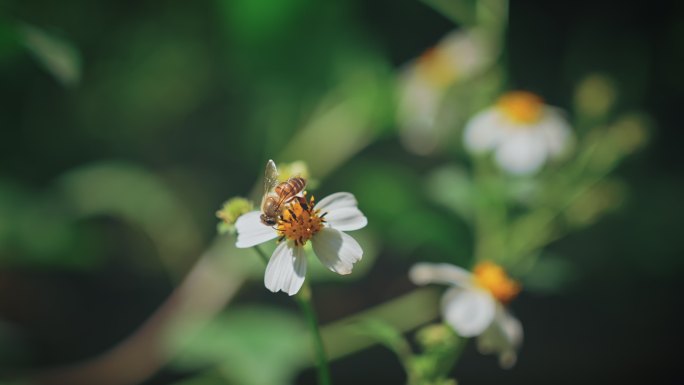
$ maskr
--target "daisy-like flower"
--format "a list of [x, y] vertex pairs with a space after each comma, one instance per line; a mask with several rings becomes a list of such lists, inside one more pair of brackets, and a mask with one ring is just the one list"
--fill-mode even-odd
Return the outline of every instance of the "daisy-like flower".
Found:
[[502, 95], [496, 105], [485, 110], [474, 116], [465, 127], [464, 136], [464, 143], [467, 149], [474, 153], [493, 151], [497, 162], [501, 168], [512, 174], [530, 174], [539, 170], [545, 163], [549, 159], [560, 156], [572, 143], [571, 128], [558, 109], [544, 104], [540, 97], [532, 93], [524, 91], [514, 91]]
[[522, 342], [523, 334], [521, 323], [507, 311], [506, 306], [520, 291], [520, 285], [509, 278], [501, 267], [491, 262], [482, 262], [475, 267], [472, 273], [454, 265], [443, 264], [420, 263], [413, 266], [408, 275], [415, 284], [422, 285], [433, 283], [451, 285], [442, 298], [442, 313], [445, 320], [462, 337], [478, 337], [477, 342], [478, 348], [482, 354], [497, 353], [501, 367], [510, 368], [515, 364], [518, 348]]
[[282, 291], [290, 295], [296, 294], [303, 285], [306, 273], [307, 261], [304, 247], [307, 242], [311, 241], [314, 252], [322, 263], [333, 272], [343, 275], [350, 274], [354, 264], [362, 258], [363, 250], [355, 239], [343, 232], [360, 229], [366, 226], [368, 220], [357, 207], [357, 201], [351, 193], [339, 192], [326, 197], [316, 204], [312, 195], [308, 200], [300, 195], [287, 205], [274, 227], [263, 224], [260, 219], [261, 211], [253, 211], [243, 215], [235, 222], [238, 234], [236, 246], [240, 248], [251, 247], [278, 238], [279, 242], [267, 265], [264, 280], [266, 288], [273, 292]]
[[446, 35], [438, 44], [424, 52], [420, 57], [408, 64], [401, 74], [399, 80], [399, 105], [397, 118], [399, 123], [402, 142], [409, 150], [419, 154], [428, 154], [436, 148], [442, 138], [437, 122], [440, 106], [447, 90], [454, 84], [473, 75], [483, 68], [490, 61], [493, 56], [483, 37], [474, 31], [457, 30]]

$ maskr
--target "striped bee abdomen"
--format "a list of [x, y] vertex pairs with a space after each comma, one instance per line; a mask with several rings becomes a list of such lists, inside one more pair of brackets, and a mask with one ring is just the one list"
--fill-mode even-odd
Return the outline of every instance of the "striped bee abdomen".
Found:
[[275, 193], [286, 200], [290, 199], [296, 195], [304, 189], [306, 185], [306, 179], [299, 177], [292, 177], [276, 186], [274, 190]]

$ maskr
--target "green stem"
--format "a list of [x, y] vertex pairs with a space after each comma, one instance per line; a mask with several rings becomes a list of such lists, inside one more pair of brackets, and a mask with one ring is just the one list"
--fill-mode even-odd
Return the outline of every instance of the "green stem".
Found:
[[504, 257], [506, 250], [505, 241], [508, 211], [505, 201], [498, 186], [492, 185], [492, 181], [496, 179], [495, 171], [485, 158], [478, 157], [474, 158], [474, 183], [481, 196], [475, 206], [475, 245], [473, 253], [473, 263], [488, 259], [497, 260]]
[[[578, 186], [576, 190], [558, 205], [556, 209], [548, 219], [539, 225], [539, 229], [552, 228], [556, 222], [573, 204], [597, 185], [608, 176], [616, 164], [613, 164], [600, 171], [591, 177], [585, 182], [581, 184], [581, 177], [587, 173], [588, 168], [593, 156], [602, 149], [599, 142], [593, 145], [581, 154], [575, 164], [574, 168], [569, 171], [570, 179], [575, 181], [572, 185], [572, 187]], [[529, 241], [514, 251], [516, 258], [520, 258], [527, 253], [530, 253], [536, 249], [540, 249], [550, 243], [564, 235], [562, 230], [556, 230], [543, 239], [537, 239]], [[604, 131], [603, 135], [607, 135]]]
[[315, 353], [316, 357], [318, 373], [318, 381], [320, 385], [331, 385], [331, 379], [326, 352], [323, 343], [316, 315], [311, 302], [311, 287], [305, 282], [300, 291], [295, 295], [295, 299], [307, 319], [313, 339]]
[[265, 265], [267, 265], [269, 261], [269, 257], [257, 246], [254, 246], [254, 248], [259, 255], [262, 261]]
[[[554, 224], [576, 201], [602, 181], [607, 174], [607, 173], [596, 176], [590, 179], [588, 183], [581, 185], [579, 189], [567, 199], [544, 221], [538, 225], [540, 229], [552, 228]], [[515, 254], [515, 258], [520, 258], [525, 255], [531, 253], [535, 250], [540, 249], [564, 235], [564, 233], [560, 230], [555, 230], [546, 237], [539, 239], [539, 238], [528, 241], [524, 245], [513, 251]]]
[[[318, 323], [317, 317], [311, 302], [312, 291], [308, 283], [304, 282], [303, 286], [294, 298], [306, 318], [312, 335], [317, 366], [318, 380], [319, 385], [332, 385], [327, 356], [325, 350]], [[268, 264], [269, 258], [258, 246], [253, 246], [264, 263]]]
[[459, 344], [454, 350], [448, 358], [445, 363], [445, 368], [444, 372], [446, 373], [457, 364], [461, 357], [469, 340], [468, 338], [459, 337]]

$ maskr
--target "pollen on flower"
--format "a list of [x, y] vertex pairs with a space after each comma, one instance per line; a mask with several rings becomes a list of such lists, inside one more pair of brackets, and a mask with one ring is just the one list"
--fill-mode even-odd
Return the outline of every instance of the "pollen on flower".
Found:
[[492, 296], [502, 303], [506, 304], [507, 303], [517, 296], [521, 289], [519, 284], [508, 276], [502, 267], [492, 262], [486, 261], [476, 265], [473, 271], [474, 279], [477, 284], [490, 292]]
[[507, 93], [500, 97], [497, 103], [497, 107], [513, 122], [522, 125], [535, 123], [539, 121], [542, 115], [544, 103], [542, 99], [538, 96], [532, 93], [524, 91], [513, 91]]
[[293, 241], [295, 245], [302, 246], [324, 227], [326, 213], [321, 214], [320, 210], [314, 209], [314, 198], [312, 195], [307, 202], [306, 197], [297, 197], [289, 204], [284, 208], [283, 212], [278, 221], [276, 229], [280, 236], [280, 240], [288, 239]]

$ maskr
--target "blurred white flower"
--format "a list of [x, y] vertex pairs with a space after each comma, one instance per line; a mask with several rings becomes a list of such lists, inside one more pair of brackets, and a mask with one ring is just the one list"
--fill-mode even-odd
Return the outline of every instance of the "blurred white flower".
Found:
[[464, 136], [464, 144], [469, 151], [476, 153], [494, 151], [496, 160], [500, 167], [510, 173], [519, 175], [533, 173], [539, 170], [548, 159], [562, 155], [572, 144], [572, 137], [571, 128], [558, 109], [544, 104], [541, 98], [533, 93], [522, 91], [513, 91], [503, 95], [495, 105], [474, 116], [465, 127]]
[[240, 248], [251, 247], [279, 237], [280, 243], [273, 253], [266, 268], [264, 280], [265, 286], [272, 292], [283, 291], [290, 295], [296, 294], [302, 286], [306, 275], [307, 262], [304, 246], [311, 239], [314, 252], [322, 263], [332, 271], [342, 275], [351, 274], [354, 263], [362, 259], [363, 250], [353, 238], [343, 232], [360, 229], [366, 226], [368, 220], [357, 207], [357, 201], [351, 193], [339, 192], [325, 198], [315, 205], [313, 196], [307, 201], [305, 197], [296, 197], [284, 210], [275, 227], [264, 225], [260, 219], [261, 211], [252, 211], [239, 217], [235, 225], [238, 233], [236, 246]]
[[399, 84], [399, 91], [398, 122], [400, 129], [401, 139], [406, 148], [418, 154], [427, 154], [433, 151], [439, 143], [440, 137], [436, 122], [442, 100], [448, 88], [460, 80], [470, 77], [483, 68], [490, 61], [493, 56], [483, 37], [477, 33], [472, 31], [457, 30], [448, 34], [435, 46], [427, 50], [417, 59], [409, 63], [400, 75]]
[[498, 353], [500, 365], [504, 368], [510, 368], [516, 363], [517, 351], [522, 342], [523, 334], [521, 323], [506, 310], [505, 305], [519, 293], [520, 287], [515, 281], [511, 280], [500, 266], [490, 262], [482, 262], [473, 269], [473, 273], [456, 266], [448, 264], [419, 263], [413, 266], [409, 272], [409, 277], [415, 284], [422, 285], [433, 283], [451, 285], [442, 298], [442, 313], [445, 320], [462, 337], [477, 337], [478, 348], [482, 354]]

